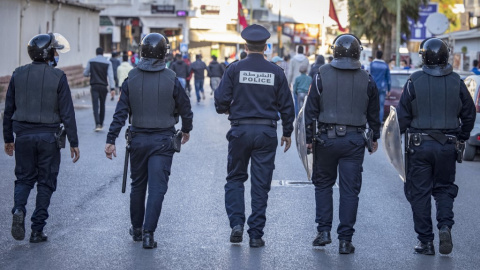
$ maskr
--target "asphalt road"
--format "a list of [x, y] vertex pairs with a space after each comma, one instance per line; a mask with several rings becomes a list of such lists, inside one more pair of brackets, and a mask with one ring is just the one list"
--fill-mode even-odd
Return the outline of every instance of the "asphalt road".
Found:
[[[338, 189], [334, 190], [335, 213], [332, 233], [333, 243], [323, 248], [313, 248], [311, 243], [316, 234], [314, 188], [309, 184], [288, 184], [307, 180], [294, 145], [286, 154], [280, 146], [277, 151], [276, 166], [273, 176], [274, 181], [270, 194], [264, 240], [267, 245], [263, 248], [253, 249], [248, 246], [248, 236], [245, 231], [243, 244], [233, 244], [229, 242], [230, 229], [224, 207], [224, 188], [226, 173], [227, 142], [225, 136], [229, 126], [226, 115], [216, 115], [212, 98], [207, 89], [207, 99], [198, 105], [193, 97], [194, 125], [190, 140], [174, 158], [168, 190], [155, 236], [158, 243], [158, 249], [145, 250], [129, 236], [129, 187], [126, 194], [120, 193], [123, 168], [124, 146], [123, 132], [117, 143], [117, 158], [112, 161], [108, 160], [103, 152], [108, 127], [114, 111], [115, 102], [107, 99], [106, 129], [101, 132], [95, 132], [89, 95], [75, 100], [80, 142], [81, 158], [76, 164], [72, 163], [68, 151], [62, 149], [62, 161], [57, 190], [53, 196], [45, 231], [49, 237], [48, 243], [30, 244], [28, 238], [30, 231], [30, 216], [34, 208], [36, 191], [32, 190], [27, 209], [27, 236], [25, 241], [15, 241], [10, 234], [15, 159], [0, 153], [0, 269], [450, 269], [479, 269], [479, 249], [480, 161], [465, 162], [457, 166], [457, 184], [460, 189], [454, 208], [456, 224], [453, 229], [454, 250], [449, 256], [441, 256], [438, 252], [438, 239], [435, 240], [437, 256], [414, 255], [413, 250], [416, 240], [410, 207], [404, 196], [403, 185], [381, 149], [376, 153], [365, 157], [362, 189], [354, 238], [355, 254], [339, 256], [336, 229], [338, 222]], [[250, 194], [246, 192], [247, 215], [250, 213]], [[251, 187], [248, 181], [246, 191]]]

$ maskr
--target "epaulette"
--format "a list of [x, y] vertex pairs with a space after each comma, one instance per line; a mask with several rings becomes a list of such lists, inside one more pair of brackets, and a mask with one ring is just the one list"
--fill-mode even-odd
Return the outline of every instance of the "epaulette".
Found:
[[229, 69], [227, 68], [229, 67], [234, 63], [238, 62], [240, 60], [236, 60], [227, 65], [225, 69]]

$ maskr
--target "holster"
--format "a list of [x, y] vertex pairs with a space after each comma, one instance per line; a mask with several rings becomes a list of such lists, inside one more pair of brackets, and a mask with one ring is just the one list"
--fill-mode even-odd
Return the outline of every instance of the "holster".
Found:
[[369, 128], [370, 129], [365, 129], [363, 133], [363, 137], [365, 141], [368, 152], [372, 153], [373, 136], [373, 130]]
[[54, 135], [56, 140], [57, 148], [61, 149], [66, 147], [66, 133], [65, 129], [63, 125], [60, 125], [56, 133]]
[[463, 156], [465, 148], [465, 141], [461, 140], [458, 140], [456, 143], [455, 147], [457, 156], [456, 155], [457, 161], [458, 163], [462, 163], [463, 159]]
[[172, 144], [175, 151], [176, 152], [180, 152], [181, 150], [181, 144], [183, 133], [181, 130], [177, 130], [173, 137], [172, 138]]

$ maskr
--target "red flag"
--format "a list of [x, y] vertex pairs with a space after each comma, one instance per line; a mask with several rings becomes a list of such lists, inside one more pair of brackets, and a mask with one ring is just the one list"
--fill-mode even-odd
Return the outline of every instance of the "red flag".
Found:
[[329, 17], [336, 21], [337, 24], [340, 31], [342, 32], [346, 32], [346, 29], [342, 27], [337, 16], [337, 15], [333, 2], [333, 0], [330, 0]]
[[248, 25], [248, 24], [243, 14], [243, 7], [241, 3], [241, 0], [238, 0], [238, 20], [240, 25], [242, 26], [242, 30], [246, 28]]

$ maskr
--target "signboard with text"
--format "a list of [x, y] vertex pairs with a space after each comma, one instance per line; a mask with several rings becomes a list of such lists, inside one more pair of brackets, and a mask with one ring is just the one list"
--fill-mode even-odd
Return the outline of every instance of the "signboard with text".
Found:
[[411, 34], [410, 41], [422, 41], [433, 36], [427, 29], [425, 22], [426, 23], [428, 16], [438, 11], [438, 3], [430, 3], [426, 6], [422, 5], [419, 8], [419, 18], [417, 22], [410, 18], [408, 20], [410, 26], [410, 30]]

